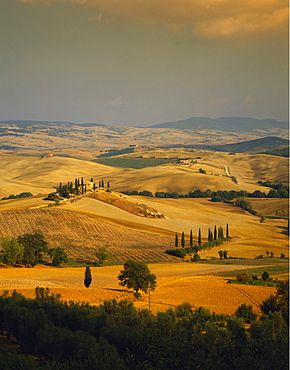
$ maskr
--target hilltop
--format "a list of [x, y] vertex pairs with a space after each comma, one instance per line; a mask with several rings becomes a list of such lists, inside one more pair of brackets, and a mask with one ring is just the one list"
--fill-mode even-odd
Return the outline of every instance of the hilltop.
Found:
[[150, 126], [152, 128], [168, 128], [191, 129], [196, 129], [205, 130], [203, 129], [217, 130], [235, 132], [233, 131], [242, 132], [250, 132], [258, 130], [272, 130], [287, 129], [290, 122], [282, 121], [277, 121], [273, 119], [265, 119], [261, 120], [252, 118], [236, 117], [224, 117], [213, 119], [206, 117], [190, 117], [190, 118], [182, 120], [162, 123]]
[[221, 151], [226, 152], [231, 152], [244, 153], [248, 152], [255, 153], [264, 151], [275, 150], [289, 147], [289, 140], [277, 137], [268, 137], [247, 141], [240, 142], [231, 144], [220, 145], [210, 146], [202, 146], [206, 149]]

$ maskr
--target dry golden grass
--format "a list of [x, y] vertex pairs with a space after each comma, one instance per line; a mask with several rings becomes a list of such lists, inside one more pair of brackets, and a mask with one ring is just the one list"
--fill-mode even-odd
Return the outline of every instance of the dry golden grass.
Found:
[[[174, 307], [187, 301], [196, 307], [203, 306], [217, 313], [233, 314], [242, 303], [252, 305], [255, 312], [260, 313], [258, 305], [276, 290], [268, 287], [227, 284], [226, 279], [203, 274], [224, 270], [236, 269], [236, 266], [220, 266], [182, 263], [180, 264], [157, 264], [149, 265], [150, 271], [157, 275], [157, 287], [155, 291], [150, 293], [151, 310], [155, 313]], [[34, 298], [36, 286], [49, 287], [51, 293], [61, 294], [63, 300], [70, 301], [88, 302], [96, 305], [101, 304], [104, 300], [115, 298], [119, 300], [126, 299], [134, 302], [135, 307], [148, 308], [148, 294], [142, 293], [141, 300], [135, 300], [131, 292], [119, 285], [117, 277], [123, 266], [111, 266], [109, 267], [96, 267], [91, 268], [93, 279], [90, 288], [85, 288], [83, 284], [84, 274], [84, 268], [42, 268], [38, 267], [33, 269], [17, 268], [0, 268], [0, 292], [7, 290], [16, 290], [29, 298]]]
[[[176, 192], [181, 194], [185, 194], [195, 189], [208, 190], [245, 190], [251, 192], [255, 190], [267, 191], [267, 189], [258, 185], [257, 180], [269, 180], [273, 182], [288, 182], [288, 159], [275, 156], [238, 154], [233, 156], [226, 153], [215, 153], [206, 151], [202, 153], [198, 152], [201, 157], [197, 163], [189, 165], [164, 165], [152, 168], [152, 167], [137, 170], [133, 169], [112, 167], [106, 166], [89, 161], [55, 156], [50, 158], [30, 157], [0, 154], [0, 198], [25, 191], [29, 191], [35, 194], [52, 192], [54, 186], [58, 186], [60, 182], [64, 184], [80, 177], [87, 179], [93, 178], [97, 181], [103, 179], [110, 181], [112, 190], [120, 191], [135, 190], [141, 191], [145, 189], [153, 192], [160, 191]], [[228, 168], [231, 175], [237, 178], [239, 184], [235, 184], [226, 174], [224, 165]], [[196, 154], [188, 152], [181, 154], [196, 158]], [[206, 175], [198, 173], [201, 167], [207, 171]], [[164, 156], [168, 155], [165, 150]]]
[[[168, 199], [137, 197], [129, 197], [132, 201], [151, 207], [164, 215], [165, 219], [151, 219], [134, 215], [112, 205], [85, 197], [76, 202], [63, 204], [59, 207], [39, 209], [29, 209], [47, 204], [41, 196], [24, 199], [0, 201], [0, 236], [17, 236], [26, 232], [42, 231], [51, 246], [64, 246], [71, 258], [84, 260], [92, 258], [97, 246], [108, 244], [115, 263], [121, 263], [130, 258], [146, 261], [173, 261], [177, 259], [163, 253], [166, 248], [173, 247], [175, 232], [186, 232], [186, 246], [189, 241], [189, 231], [193, 230], [195, 243], [199, 227], [202, 231], [203, 241], [207, 239], [208, 228], [229, 224], [231, 241], [222, 245], [222, 249], [228, 251], [228, 256], [253, 258], [270, 250], [278, 257], [282, 252], [289, 257], [288, 237], [284, 233], [288, 220], [275, 219], [260, 223], [258, 218], [232, 205], [212, 202], [206, 199]], [[226, 153], [198, 152], [201, 159], [194, 165], [166, 165], [138, 170], [110, 167], [78, 159], [58, 157], [46, 158], [17, 156], [0, 154], [0, 198], [25, 191], [47, 195], [61, 182], [66, 183], [80, 177], [109, 180], [113, 190], [141, 190], [177, 192], [183, 194], [194, 189], [268, 191], [265, 187], [257, 186], [257, 180], [288, 181], [288, 159], [279, 157], [259, 155], [230, 155]], [[204, 306], [218, 313], [233, 313], [241, 303], [253, 304], [256, 311], [259, 302], [268, 297], [273, 288], [229, 285], [223, 278], [196, 275], [215, 271], [212, 267], [182, 262], [162, 265], [150, 265], [151, 271], [157, 275], [158, 287], [151, 295], [152, 300], [151, 307], [154, 312], [188, 301], [196, 306]], [[116, 278], [120, 270], [120, 266], [93, 268], [93, 285], [88, 289], [83, 287], [83, 269], [69, 268], [0, 269], [0, 289], [15, 289], [33, 297], [36, 285], [50, 286], [52, 293], [60, 293], [65, 300], [81, 300], [97, 304], [114, 297], [132, 299], [132, 294], [121, 288]], [[286, 207], [285, 201], [275, 200], [254, 200], [254, 208], [268, 216]], [[199, 253], [202, 258], [218, 257], [220, 246]], [[139, 307], [148, 307], [147, 296], [143, 295], [143, 299], [134, 303]], [[224, 166], [239, 180], [237, 185], [226, 175]], [[191, 157], [192, 153], [179, 152], [182, 157]], [[207, 170], [207, 175], [198, 173], [199, 167]]]

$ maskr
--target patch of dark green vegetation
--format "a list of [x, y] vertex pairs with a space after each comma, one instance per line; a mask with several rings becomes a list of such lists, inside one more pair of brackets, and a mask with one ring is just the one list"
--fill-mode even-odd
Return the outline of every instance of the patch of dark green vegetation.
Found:
[[279, 149], [269, 150], [257, 153], [258, 154], [263, 154], [272, 155], [276, 156], [289, 157], [289, 146], [287, 147], [281, 148]]
[[150, 167], [157, 166], [164, 164], [172, 163], [172, 160], [161, 159], [155, 158], [104, 158], [100, 159], [97, 159], [93, 160], [94, 162], [105, 165], [109, 166], [126, 168], [141, 169], [146, 167]]
[[111, 157], [124, 154], [133, 153], [134, 153], [134, 148], [125, 148], [120, 150], [114, 149], [108, 150], [108, 151], [98, 156], [98, 158], [102, 158]]
[[[233, 316], [212, 313], [204, 307], [195, 308], [188, 302], [154, 315], [147, 309], [136, 309], [132, 302], [111, 300], [105, 301], [99, 306], [92, 306], [87, 303], [61, 302], [61, 296], [51, 294], [48, 288], [36, 287], [36, 299], [27, 299], [16, 291], [11, 294], [6, 290], [0, 298], [0, 330], [3, 335], [15, 339], [20, 348], [21, 353], [35, 356], [29, 359], [9, 354], [0, 349], [0, 369], [7, 369], [99, 369], [103, 370], [150, 369], [213, 369], [217, 370], [232, 369], [260, 369], [267, 370], [288, 368], [289, 340], [288, 332], [289, 328], [289, 281], [277, 284], [276, 293], [260, 304], [253, 302], [263, 313], [258, 320], [252, 306], [244, 304], [238, 307]], [[41, 360], [32, 361], [36, 357]]]
[[16, 195], [12, 195], [14, 194], [7, 196], [9, 197], [3, 197], [1, 200], [15, 199], [29, 197], [33, 196], [34, 195], [30, 192], [23, 192], [21, 193]]

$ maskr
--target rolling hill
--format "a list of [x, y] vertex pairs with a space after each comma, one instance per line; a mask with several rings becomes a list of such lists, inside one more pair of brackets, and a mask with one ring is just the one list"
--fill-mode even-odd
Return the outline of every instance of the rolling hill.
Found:
[[[247, 155], [243, 154], [229, 155], [229, 153], [215, 152], [205, 151], [180, 152], [176, 151], [158, 151], [158, 156], [170, 156], [174, 155], [181, 158], [189, 158], [189, 163], [171, 163], [158, 166], [136, 169], [107, 166], [89, 161], [55, 156], [42, 158], [0, 154], [0, 199], [9, 195], [29, 191], [35, 195], [40, 193], [47, 194], [54, 191], [54, 187], [58, 186], [60, 182], [64, 184], [77, 178], [83, 177], [88, 181], [91, 177], [96, 181], [103, 179], [110, 182], [113, 190], [121, 192], [131, 190], [147, 190], [153, 193], [157, 191], [172, 192], [184, 194], [197, 189], [204, 191], [208, 189], [213, 190], [245, 190], [251, 192], [258, 190], [265, 191], [265, 187], [258, 186], [257, 181], [266, 181], [288, 183], [288, 158], [258, 154]], [[148, 151], [144, 150], [134, 154], [136, 161], [141, 152], [143, 158], [139, 158], [140, 161], [147, 156], [154, 156], [154, 151]], [[224, 169], [227, 168], [231, 176], [235, 176], [238, 182], [235, 184]], [[205, 170], [206, 174], [199, 173], [200, 168]], [[125, 156], [132, 158], [132, 153]]]
[[70, 122], [24, 121], [0, 121], [0, 152], [12, 154], [35, 156], [44, 156], [51, 154], [59, 156], [90, 160], [111, 149], [122, 149], [130, 147], [169, 147], [206, 145], [211, 146], [229, 144], [271, 136], [276, 136], [288, 139], [288, 123], [271, 120], [258, 120], [242, 118], [208, 119], [197, 118], [166, 124], [154, 125], [154, 127], [133, 127], [111, 126], [98, 123], [75, 124]]
[[[226, 152], [247, 153], [245, 152], [258, 153], [256, 152], [271, 150], [284, 148], [289, 146], [289, 140], [283, 138], [275, 137], [269, 136], [271, 137], [266, 137], [258, 139], [230, 144], [210, 146], [200, 146], [207, 149], [221, 151]], [[199, 145], [196, 147], [200, 147]]]
[[262, 120], [250, 118], [236, 117], [225, 117], [213, 119], [206, 117], [192, 117], [187, 119], [178, 121], [168, 122], [157, 124], [150, 126], [152, 128], [167, 128], [190, 129], [198, 129], [202, 130], [207, 129], [213, 130], [247, 132], [251, 132], [257, 130], [263, 130], [288, 129], [289, 123], [285, 121], [278, 121], [271, 119], [264, 119]]

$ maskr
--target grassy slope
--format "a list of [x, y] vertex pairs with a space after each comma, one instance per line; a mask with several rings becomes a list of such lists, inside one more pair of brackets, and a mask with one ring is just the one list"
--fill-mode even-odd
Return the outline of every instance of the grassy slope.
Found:
[[[116, 245], [111, 247], [116, 264], [132, 257], [150, 262], [150, 258], [157, 260], [157, 252], [161, 256], [166, 244], [162, 242], [160, 247], [136, 248], [136, 242], [144, 243], [143, 239], [152, 242], [169, 240], [173, 243], [172, 235], [176, 232], [186, 231], [186, 243], [188, 243], [188, 232], [193, 229], [196, 240], [198, 228], [202, 228], [202, 236], [206, 239], [208, 227], [229, 224], [232, 241], [223, 245], [222, 249], [228, 250], [228, 256], [247, 257], [252, 258], [256, 255], [265, 254], [265, 250], [288, 255], [288, 238], [283, 232], [287, 224], [287, 220], [268, 220], [261, 224], [258, 218], [229, 205], [223, 204], [214, 204], [205, 199], [161, 199], [138, 197], [129, 198], [148, 205], [167, 216], [164, 220], [146, 219], [132, 215], [113, 206], [91, 199], [85, 198], [75, 203], [71, 203], [49, 211], [50, 217], [35, 218], [37, 226], [41, 225], [50, 231], [50, 237], [53, 243], [63, 242], [66, 249], [70, 246], [63, 238], [70, 234], [75, 243], [71, 249], [72, 257], [85, 259], [91, 257], [100, 239], [96, 238], [98, 228], [102, 243], [115, 241]], [[240, 155], [232, 156], [222, 153], [201, 152], [203, 153], [182, 153], [181, 157], [202, 156], [197, 164], [190, 167], [183, 165], [172, 165], [136, 170], [124, 168], [114, 168], [94, 163], [68, 158], [45, 158], [23, 157], [0, 154], [0, 197], [27, 191], [37, 194], [41, 192], [46, 194], [52, 191], [52, 187], [61, 182], [73, 181], [75, 177], [82, 177], [108, 180], [114, 190], [127, 190], [176, 191], [183, 194], [196, 188], [218, 190], [244, 189], [250, 191], [267, 189], [256, 185], [256, 180], [288, 181], [288, 159], [259, 155]], [[192, 264], [183, 262], [163, 265], [150, 265], [150, 270], [158, 276], [158, 287], [152, 294], [151, 309], [156, 312], [187, 301], [197, 306], [204, 306], [218, 313], [233, 313], [241, 303], [251, 304], [260, 302], [274, 292], [274, 288], [248, 286], [242, 287], [231, 286], [222, 278], [196, 275], [217, 272], [217, 266], [206, 267], [202, 264]], [[0, 269], [1, 289], [18, 289], [29, 296], [34, 296], [35, 285], [51, 286], [52, 291], [61, 293], [64, 299], [86, 301], [96, 304], [113, 297], [131, 299], [131, 294], [118, 286], [117, 276], [120, 270], [120, 265], [101, 268], [93, 268], [93, 284], [89, 290], [83, 287], [83, 268], [71, 269], [38, 268], [34, 269], [14, 269], [11, 280], [11, 269]], [[1, 224], [7, 226], [7, 220], [12, 222], [9, 226], [15, 234], [33, 231], [25, 213], [19, 213], [17, 217], [4, 217], [10, 209], [22, 209], [43, 204], [42, 197], [34, 197], [0, 202], [0, 213], [3, 217]], [[281, 209], [281, 202], [272, 200], [260, 204], [266, 214]], [[238, 178], [238, 186], [228, 178], [224, 177], [224, 165], [228, 167], [231, 174]], [[201, 253], [202, 257], [218, 257], [219, 247]], [[71, 211], [73, 220], [77, 227], [72, 228], [72, 223], [67, 221], [65, 211]], [[138, 307], [149, 307], [145, 294], [142, 300], [135, 303]], [[227, 270], [234, 267], [231, 265], [220, 265], [218, 269]], [[132, 243], [130, 248], [121, 249], [121, 239], [124, 244]], [[198, 173], [198, 168], [203, 168], [210, 174], [204, 175]], [[17, 227], [12, 223], [20, 219]], [[257, 304], [253, 308], [258, 312]]]
[[[264, 180], [288, 182], [288, 162], [287, 158], [263, 155], [239, 155], [233, 156], [223, 153], [204, 152], [198, 163], [190, 165], [165, 165], [140, 169], [132, 169], [111, 167], [87, 161], [61, 157], [44, 158], [34, 157], [24, 157], [0, 154], [0, 197], [17, 194], [23, 191], [30, 191], [34, 194], [51, 192], [60, 182], [65, 183], [72, 181], [77, 177], [93, 178], [97, 181], [103, 179], [110, 181], [112, 188], [117, 191], [128, 190], [137, 190], [164, 191], [186, 193], [191, 190], [199, 189], [204, 190], [208, 189], [215, 190], [245, 190], [249, 191], [260, 190], [265, 191], [266, 189], [257, 185], [257, 180]], [[239, 184], [234, 184], [231, 179], [225, 176], [225, 170], [224, 166], [228, 167], [230, 174], [237, 178]], [[207, 171], [207, 175], [199, 174], [199, 167]], [[196, 158], [196, 154], [188, 153], [188, 157]]]

